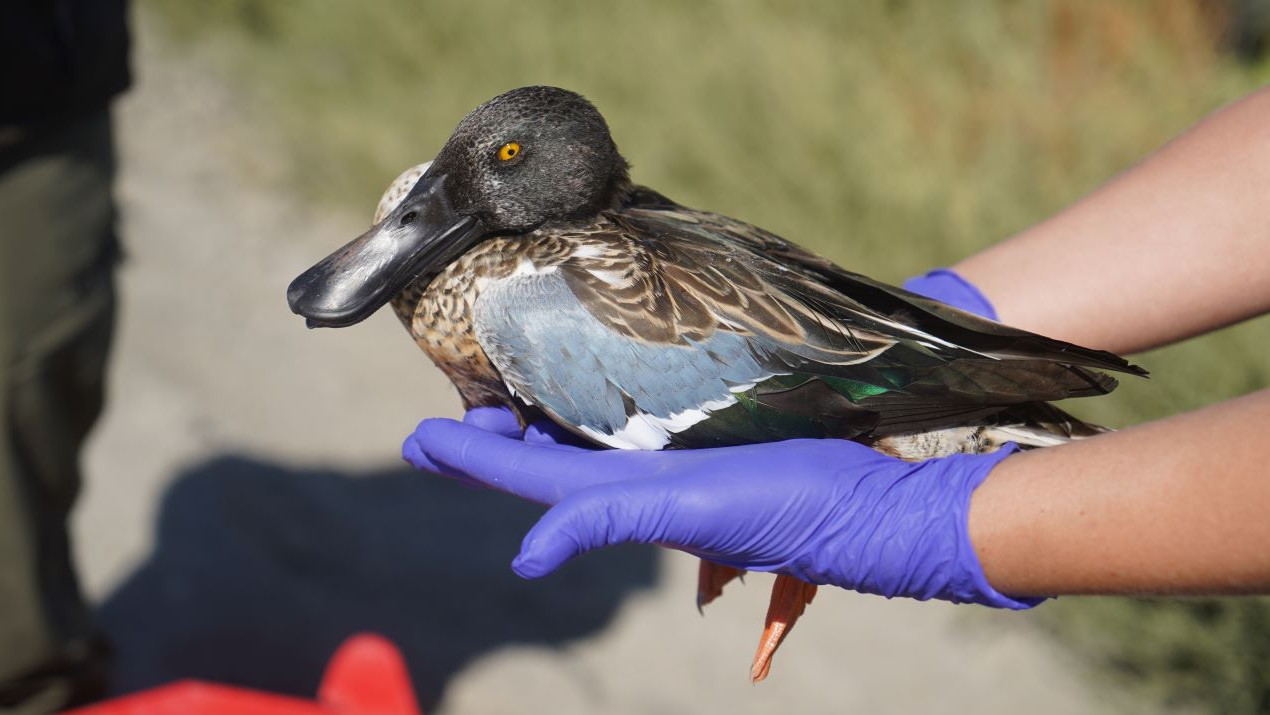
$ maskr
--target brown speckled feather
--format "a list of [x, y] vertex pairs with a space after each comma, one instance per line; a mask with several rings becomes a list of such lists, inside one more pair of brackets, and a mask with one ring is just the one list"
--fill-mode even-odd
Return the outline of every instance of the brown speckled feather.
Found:
[[392, 300], [391, 304], [398, 317], [419, 346], [447, 376], [457, 388], [465, 408], [503, 404], [523, 413], [524, 405], [513, 399], [503, 381], [476, 339], [473, 324], [473, 305], [480, 295], [480, 288], [487, 280], [507, 278], [524, 261], [542, 265], [556, 265], [570, 252], [566, 242], [546, 236], [532, 237], [498, 237], [482, 242], [459, 258], [428, 283], [416, 282]]

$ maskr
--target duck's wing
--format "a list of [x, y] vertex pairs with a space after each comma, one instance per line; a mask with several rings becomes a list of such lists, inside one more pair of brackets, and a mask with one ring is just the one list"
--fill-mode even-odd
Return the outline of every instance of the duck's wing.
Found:
[[719, 214], [683, 207], [651, 190], [640, 186], [632, 195], [631, 204], [622, 213], [638, 232], [653, 236], [667, 230], [686, 236], [688, 245], [695, 243], [699, 250], [710, 251], [716, 246], [723, 250], [739, 248], [762, 255], [796, 275], [793, 282], [815, 291], [819, 287], [830, 288], [840, 299], [835, 306], [859, 317], [887, 320], [983, 354], [998, 357], [1016, 356], [1028, 359], [1048, 359], [1069, 364], [1146, 376], [1147, 371], [1110, 352], [1086, 348], [1014, 328], [847, 270], [818, 255], [758, 227]]
[[608, 446], [646, 449], [762, 441], [801, 436], [879, 436], [961, 423], [1017, 404], [1104, 393], [1114, 388], [1114, 379], [1089, 369], [1134, 370], [1120, 358], [1007, 328], [870, 281], [860, 283], [889, 300], [881, 309], [842, 292], [833, 282], [852, 275], [769, 234], [709, 214], [649, 206], [607, 214], [587, 229], [545, 230], [539, 236], [570, 247], [550, 265], [530, 266], [487, 284], [473, 307], [477, 339], [512, 391], [577, 432]]

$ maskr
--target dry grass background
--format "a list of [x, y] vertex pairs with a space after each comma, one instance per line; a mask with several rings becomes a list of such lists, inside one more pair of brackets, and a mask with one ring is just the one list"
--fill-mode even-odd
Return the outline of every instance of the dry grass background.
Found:
[[[1138, 160], [1214, 109], [1259, 87], [1270, 77], [1270, 62], [1240, 63], [1220, 48], [1235, 11], [1221, 2], [1056, 0], [1025, 2], [978, 0], [958, 3], [761, 1], [653, 2], [465, 2], [278, 0], [148, 0], [171, 38], [216, 58], [294, 159], [282, 179], [316, 201], [344, 203], [369, 212], [383, 187], [404, 167], [432, 156], [464, 112], [503, 90], [526, 84], [553, 84], [580, 91], [599, 105], [639, 180], [684, 203], [740, 217], [823, 253], [849, 268], [891, 281], [955, 260], [1048, 216]], [[1088, 656], [1092, 671], [1140, 683], [1171, 703], [1197, 703], [1220, 713], [1270, 710], [1270, 607], [1265, 600], [1135, 601], [1120, 599], [1066, 599], [1048, 608], [1052, 630]], [[1266, 318], [1138, 358], [1154, 378], [1127, 381], [1114, 396], [1069, 406], [1084, 417], [1117, 427], [1195, 407], [1270, 385], [1270, 322]]]

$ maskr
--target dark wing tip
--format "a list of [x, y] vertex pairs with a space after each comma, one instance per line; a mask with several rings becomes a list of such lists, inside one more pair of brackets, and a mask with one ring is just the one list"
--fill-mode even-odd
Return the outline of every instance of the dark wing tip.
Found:
[[1071, 364], [1100, 369], [1110, 370], [1145, 378], [1149, 378], [1149, 372], [1145, 369], [1112, 352], [1084, 347], [1049, 338], [1038, 336], [1047, 341], [1051, 341], [1064, 347], [1059, 352], [1072, 354], [1082, 359], [1073, 360]]

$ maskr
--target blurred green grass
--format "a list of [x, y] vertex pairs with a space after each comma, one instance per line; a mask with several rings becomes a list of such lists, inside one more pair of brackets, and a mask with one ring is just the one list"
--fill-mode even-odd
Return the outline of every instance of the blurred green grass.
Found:
[[[171, 40], [212, 50], [287, 146], [289, 180], [314, 200], [340, 202], [369, 215], [382, 190], [402, 168], [430, 157], [465, 112], [505, 89], [528, 84], [555, 84], [587, 94], [605, 114], [636, 178], [686, 204], [722, 212], [759, 224], [861, 272], [894, 282], [932, 266], [947, 264], [1043, 219], [1141, 158], [1210, 111], [1266, 83], [1270, 64], [1238, 64], [1217, 49], [1227, 15], [1220, 4], [1189, 1], [978, 0], [959, 3], [750, 1], [608, 3], [553, 0], [537, 3], [283, 0], [148, 0]], [[1171, 702], [1202, 702], [1224, 713], [1270, 708], [1270, 605], [1259, 599], [1170, 602], [1066, 598], [1045, 610], [1054, 630], [1111, 671], [1146, 685]], [[1083, 417], [1116, 427], [1197, 407], [1270, 385], [1270, 320], [1262, 319], [1138, 358], [1153, 379], [1127, 380], [1113, 396], [1068, 404]]]

